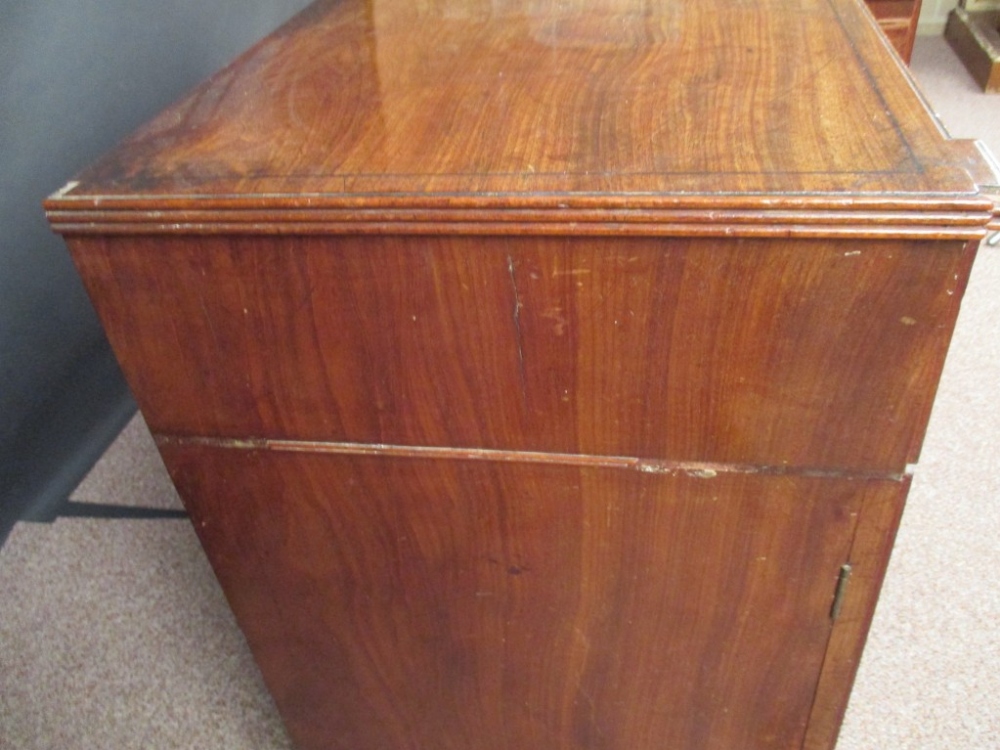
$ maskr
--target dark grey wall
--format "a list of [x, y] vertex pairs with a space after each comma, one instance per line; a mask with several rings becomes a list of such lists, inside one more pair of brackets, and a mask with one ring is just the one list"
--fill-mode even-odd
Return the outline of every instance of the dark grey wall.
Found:
[[39, 519], [51, 514], [136, 409], [61, 240], [49, 231], [39, 202], [128, 133], [308, 3], [304, 0], [166, 0], [148, 4], [124, 0], [0, 0], [0, 545], [18, 515]]

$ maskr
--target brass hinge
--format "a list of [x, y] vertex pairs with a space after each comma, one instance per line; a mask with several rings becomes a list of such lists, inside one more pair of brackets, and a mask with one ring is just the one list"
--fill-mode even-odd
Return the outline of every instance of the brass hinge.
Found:
[[836, 621], [840, 613], [845, 595], [852, 571], [852, 567], [849, 563], [841, 566], [830, 612], [831, 621]]

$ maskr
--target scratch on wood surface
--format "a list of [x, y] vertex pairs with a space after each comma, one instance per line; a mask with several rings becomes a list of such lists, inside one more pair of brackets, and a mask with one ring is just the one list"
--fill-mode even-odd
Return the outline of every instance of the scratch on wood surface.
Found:
[[713, 478], [717, 476], [718, 472], [713, 469], [701, 468], [703, 469], [689, 469], [685, 471], [689, 476], [697, 478]]
[[[681, 472], [693, 478], [714, 478], [719, 474], [718, 470], [697, 465], [692, 465], [681, 462], [649, 461], [638, 460], [635, 467], [641, 472], [655, 474], [674, 474]], [[751, 467], [746, 467], [743, 473], [760, 473]]]
[[237, 439], [231, 438], [207, 438], [161, 435], [156, 434], [154, 438], [158, 445], [199, 445], [235, 449], [256, 450], [267, 449], [271, 447], [268, 440], [260, 438]]
[[652, 463], [644, 461], [639, 461], [636, 465], [637, 470], [644, 473], [661, 474], [671, 474], [676, 472], [676, 466], [665, 466], [658, 463]]
[[521, 301], [516, 279], [515, 268], [512, 256], [508, 253], [507, 260], [507, 264], [513, 292], [514, 300], [513, 319], [516, 337], [516, 342], [519, 365], [519, 377], [523, 401], [527, 399], [527, 391], [526, 374], [523, 347], [523, 335], [520, 320], [520, 315], [523, 305]]
[[73, 190], [80, 184], [78, 180], [74, 180], [69, 182], [57, 191], [50, 197], [53, 199], [57, 199], [63, 197]]
[[203, 312], [210, 331], [213, 342], [215, 343], [217, 347], [220, 345], [220, 340], [211, 315], [207, 307], [204, 297], [200, 296], [200, 305]]

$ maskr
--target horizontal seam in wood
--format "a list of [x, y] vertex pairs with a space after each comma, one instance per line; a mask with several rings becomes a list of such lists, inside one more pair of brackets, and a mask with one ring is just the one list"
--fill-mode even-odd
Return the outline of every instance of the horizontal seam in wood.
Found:
[[574, 236], [722, 237], [727, 238], [748, 237], [948, 240], [981, 240], [988, 234], [986, 225], [971, 227], [939, 226], [866, 226], [852, 227], [841, 225], [759, 225], [633, 224], [597, 224], [577, 222], [558, 223], [468, 222], [389, 222], [375, 223], [347, 222], [331, 224], [315, 223], [209, 224], [168, 224], [65, 223], [52, 221], [53, 230], [68, 235], [98, 234], [103, 235], [274, 235], [430, 235], [453, 234], [459, 236], [493, 235]]
[[447, 460], [468, 460], [509, 463], [529, 463], [604, 468], [628, 469], [645, 473], [670, 475], [685, 474], [692, 477], [710, 479], [720, 474], [747, 474], [777, 476], [797, 476], [867, 480], [903, 481], [909, 474], [910, 466], [903, 474], [898, 472], [794, 466], [746, 464], [668, 460], [621, 456], [496, 449], [398, 445], [258, 438], [230, 438], [183, 436], [155, 433], [154, 438], [158, 446], [206, 447], [239, 450]]
[[249, 194], [232, 193], [90, 194], [70, 195], [59, 191], [43, 202], [47, 211], [70, 211], [99, 212], [107, 210], [158, 211], [167, 210], [187, 210], [196, 206], [202, 210], [292, 209], [307, 210], [362, 208], [387, 209], [463, 208], [492, 210], [529, 209], [570, 209], [574, 208], [674, 210], [678, 209], [729, 210], [832, 210], [836, 211], [893, 210], [913, 211], [984, 210], [989, 203], [974, 186], [968, 191], [884, 192], [846, 196], [842, 193], [814, 191], [756, 191], [672, 192], [632, 190], [613, 194], [590, 191], [553, 191], [535, 190], [530, 192], [453, 190], [449, 191], [417, 192], [412, 191], [278, 192], [266, 191]]

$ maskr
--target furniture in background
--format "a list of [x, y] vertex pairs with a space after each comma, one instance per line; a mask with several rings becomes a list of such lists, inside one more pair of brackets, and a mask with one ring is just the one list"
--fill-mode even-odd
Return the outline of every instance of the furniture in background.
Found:
[[48, 201], [49, 217], [66, 240], [179, 492], [291, 735], [301, 748], [492, 750], [552, 747], [613, 750], [833, 748], [979, 240], [997, 223], [996, 175], [974, 142], [948, 140], [857, 0], [809, 0], [791, 14], [782, 0], [669, 3], [605, 0], [578, 10], [563, 5], [466, 0], [426, 5], [347, 0], [317, 3], [144, 128]]
[[945, 37], [969, 72], [985, 92], [1000, 92], [1000, 9], [990, 9], [978, 11], [967, 11], [964, 1], [950, 13], [945, 30]]
[[864, 0], [878, 22], [879, 26], [902, 58], [906, 63], [910, 62], [918, 24], [922, 0]]

